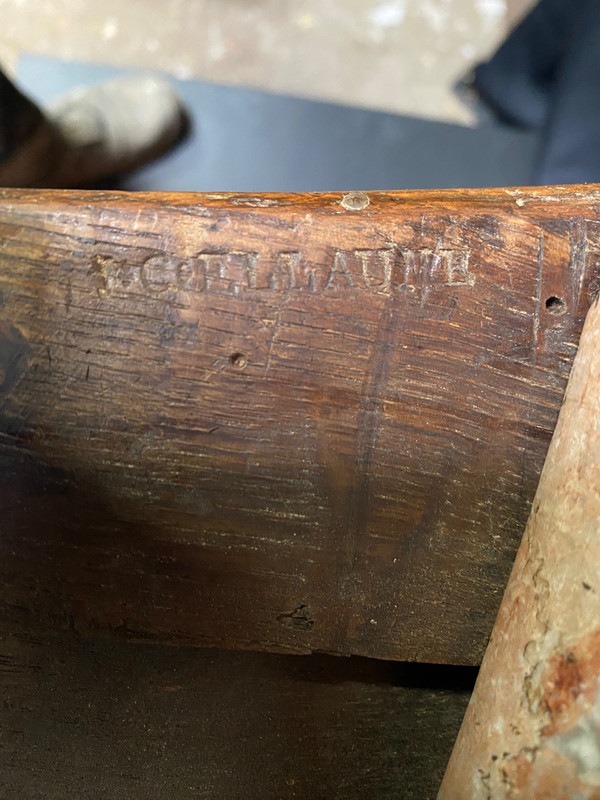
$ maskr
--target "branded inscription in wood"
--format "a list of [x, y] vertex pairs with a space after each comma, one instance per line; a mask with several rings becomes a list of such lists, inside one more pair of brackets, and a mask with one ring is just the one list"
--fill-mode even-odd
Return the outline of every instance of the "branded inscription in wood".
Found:
[[92, 271], [100, 278], [97, 292], [101, 295], [136, 285], [157, 296], [168, 290], [216, 293], [237, 296], [244, 293], [293, 291], [313, 293], [358, 290], [369, 290], [382, 294], [407, 293], [414, 296], [433, 287], [474, 285], [476, 276], [469, 270], [469, 250], [403, 250], [399, 248], [335, 250], [328, 262], [318, 265], [308, 264], [302, 251], [282, 251], [272, 255], [272, 263], [264, 263], [260, 253], [238, 250], [198, 252], [194, 257], [182, 259], [172, 255], [153, 255], [137, 264], [102, 253], [92, 256]]
[[595, 187], [556, 190], [287, 196], [127, 195], [3, 191], [0, 204], [0, 459], [3, 463], [0, 622], [4, 627], [67, 627], [129, 638], [305, 653], [317, 650], [408, 660], [478, 663], [485, 645], [539, 477], [585, 313], [597, 287], [600, 230]]

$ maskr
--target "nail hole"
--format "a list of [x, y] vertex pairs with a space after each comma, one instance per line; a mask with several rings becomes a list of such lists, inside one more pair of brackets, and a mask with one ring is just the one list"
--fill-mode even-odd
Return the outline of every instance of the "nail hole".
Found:
[[552, 314], [557, 315], [563, 314], [567, 310], [564, 301], [560, 298], [556, 296], [551, 296], [546, 300], [545, 305], [548, 312]]
[[243, 369], [247, 364], [247, 360], [245, 356], [241, 353], [235, 353], [230, 356], [230, 361], [231, 365], [238, 369]]

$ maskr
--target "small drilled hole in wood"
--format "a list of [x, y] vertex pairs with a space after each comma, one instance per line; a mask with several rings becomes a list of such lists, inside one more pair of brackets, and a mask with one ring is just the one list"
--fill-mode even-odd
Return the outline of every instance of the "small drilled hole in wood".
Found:
[[231, 365], [238, 369], [243, 369], [247, 364], [247, 360], [245, 356], [241, 353], [235, 353], [230, 356], [230, 361]]
[[563, 314], [566, 310], [566, 306], [563, 300], [556, 296], [551, 296], [546, 300], [545, 305], [548, 312], [552, 314], [557, 315]]

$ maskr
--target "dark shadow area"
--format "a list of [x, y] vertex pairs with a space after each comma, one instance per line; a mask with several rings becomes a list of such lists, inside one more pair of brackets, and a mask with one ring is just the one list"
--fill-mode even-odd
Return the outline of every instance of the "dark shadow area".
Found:
[[404, 666], [326, 656], [300, 657], [82, 640], [69, 635], [31, 637], [22, 635], [0, 637], [0, 681], [4, 705], [0, 721], [0, 773], [4, 796], [19, 800], [42, 797], [46, 800], [62, 800], [66, 797], [107, 798], [211, 798], [303, 798], [317, 800], [373, 798], [380, 800], [423, 800], [434, 796], [470, 695], [466, 689], [432, 689], [394, 684]]
[[302, 680], [315, 680], [321, 683], [337, 684], [347, 682], [356, 682], [381, 685], [402, 686], [407, 688], [467, 692], [472, 691], [478, 672], [478, 667], [452, 665], [386, 661], [355, 656], [345, 657], [316, 653], [310, 656], [299, 656], [289, 657], [288, 674]]

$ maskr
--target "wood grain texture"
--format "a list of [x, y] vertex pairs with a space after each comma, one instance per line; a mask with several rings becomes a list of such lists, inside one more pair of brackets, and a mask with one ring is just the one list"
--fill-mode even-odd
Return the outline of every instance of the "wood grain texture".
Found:
[[322, 651], [395, 659], [474, 664], [480, 661], [532, 500], [590, 297], [596, 290], [600, 241], [596, 187], [563, 189], [291, 196], [153, 195], [4, 191], [0, 196], [0, 378], [0, 458], [3, 464], [0, 619], [5, 625], [97, 631], [130, 639], [303, 653]]
[[[38, 639], [10, 637], [0, 641], [0, 795], [8, 800], [57, 800], [73, 797], [89, 800], [157, 798], [164, 800], [361, 800], [369, 796], [381, 800], [433, 800], [469, 697], [473, 668], [462, 675], [464, 668], [437, 668], [317, 655], [303, 657], [113, 642], [84, 642], [64, 637]], [[446, 682], [434, 689], [430, 682], [438, 680], [442, 670]]]

